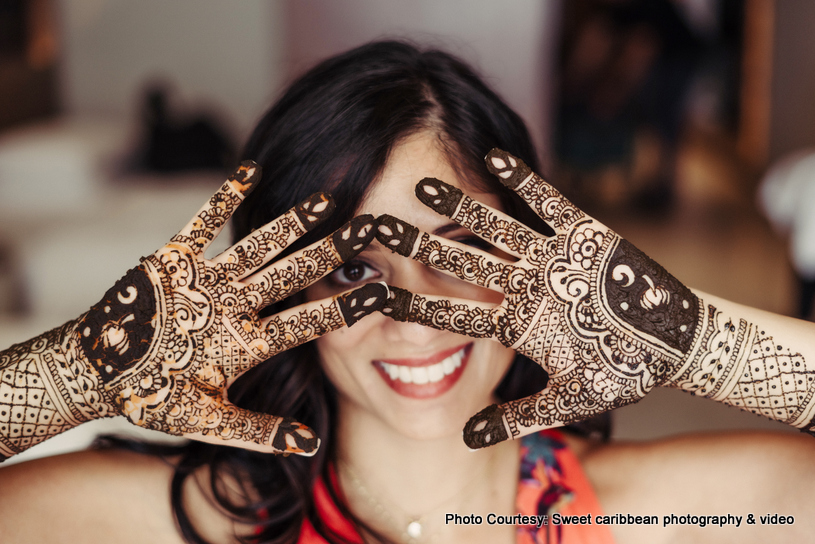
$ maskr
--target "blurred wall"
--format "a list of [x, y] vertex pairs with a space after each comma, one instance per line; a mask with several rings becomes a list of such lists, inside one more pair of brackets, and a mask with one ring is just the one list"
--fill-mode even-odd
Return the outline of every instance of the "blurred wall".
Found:
[[451, 0], [443, 2], [431, 0], [416, 0], [408, 2], [392, 0], [286, 0], [287, 40], [286, 74], [288, 79], [298, 75], [321, 59], [374, 39], [401, 37], [447, 50], [474, 65], [493, 87], [526, 121], [545, 162], [548, 156], [552, 65], [559, 21], [559, 0], [517, 0]]
[[235, 3], [216, 0], [60, 0], [59, 7], [64, 46], [62, 72], [64, 105], [67, 113], [118, 116], [133, 113], [143, 83], [153, 78], [165, 78], [173, 83], [186, 104], [217, 104], [231, 123], [236, 136], [243, 138], [280, 84], [284, 26], [281, 11], [284, 6], [282, 2], [262, 0], [241, 0]]

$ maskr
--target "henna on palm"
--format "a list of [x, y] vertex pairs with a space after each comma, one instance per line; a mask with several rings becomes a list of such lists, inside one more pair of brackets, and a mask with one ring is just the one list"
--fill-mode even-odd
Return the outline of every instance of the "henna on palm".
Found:
[[397, 252], [466, 281], [504, 293], [504, 302], [493, 308], [466, 301], [453, 301], [394, 289], [384, 313], [398, 320], [409, 321], [470, 336], [493, 338], [540, 363], [551, 374], [546, 388], [533, 396], [483, 410], [468, 421], [463, 435], [470, 448], [483, 447], [545, 427], [571, 423], [637, 401], [657, 385], [678, 387], [802, 427], [814, 425], [815, 407], [811, 385], [815, 378], [798, 355], [773, 344], [772, 338], [743, 321], [738, 329], [647, 256], [602, 224], [582, 212], [517, 158], [495, 149], [485, 158], [489, 170], [517, 193], [556, 231], [552, 238], [540, 235], [509, 217], [471, 199], [456, 188], [434, 179], [421, 180], [415, 193], [422, 202], [518, 259], [516, 263], [422, 232], [394, 217], [381, 216], [378, 241]]
[[308, 303], [261, 320], [259, 310], [304, 288], [361, 251], [373, 239], [375, 222], [372, 216], [356, 217], [328, 238], [270, 265], [275, 256], [332, 212], [333, 203], [328, 195], [318, 193], [210, 261], [202, 255], [246, 195], [261, 169], [253, 163], [244, 163], [177, 236], [118, 281], [84, 316], [35, 339], [0, 353], [0, 460], [8, 457], [87, 420], [123, 414], [136, 425], [173, 434], [267, 451], [314, 454], [320, 442], [311, 430], [294, 420], [243, 410], [226, 401], [225, 389], [240, 374], [277, 353], [354, 322], [383, 306], [388, 288], [372, 283], [334, 298]]

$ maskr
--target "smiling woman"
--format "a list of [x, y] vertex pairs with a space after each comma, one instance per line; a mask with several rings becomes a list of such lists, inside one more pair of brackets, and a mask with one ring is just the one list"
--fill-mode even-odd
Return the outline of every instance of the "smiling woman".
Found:
[[[5, 541], [67, 540], [89, 542], [399, 542], [661, 542], [697, 538], [694, 527], [544, 523], [540, 520], [615, 519], [683, 512], [783, 512], [795, 525], [720, 530], [715, 536], [747, 542], [804, 541], [813, 534], [810, 466], [815, 456], [812, 438], [771, 435], [691, 437], [646, 444], [608, 444], [608, 419], [577, 420], [638, 399], [658, 384], [704, 393], [713, 373], [712, 399], [734, 391], [750, 402], [772, 401], [764, 387], [784, 390], [787, 422], [806, 428], [813, 411], [811, 328], [690, 291], [620, 237], [579, 210], [536, 174], [535, 153], [522, 121], [464, 64], [445, 53], [396, 42], [375, 42], [324, 62], [295, 82], [261, 120], [244, 152], [263, 168], [246, 163], [173, 241], [124, 278], [82, 319], [1, 354], [0, 449], [7, 456], [23, 448], [19, 437], [1, 434], [9, 413], [36, 420], [30, 379], [76, 385], [55, 410], [97, 416], [124, 412], [132, 421], [199, 440], [175, 448], [107, 439], [108, 450], [15, 465], [0, 472], [0, 533]], [[231, 213], [237, 244], [210, 261], [200, 255]], [[128, 308], [153, 292], [155, 306], [150, 321]], [[43, 508], [55, 512], [55, 524], [39, 523]], [[547, 428], [562, 423], [572, 423], [564, 432]], [[799, 365], [789, 373], [776, 365]], [[469, 447], [491, 446], [473, 455]]]

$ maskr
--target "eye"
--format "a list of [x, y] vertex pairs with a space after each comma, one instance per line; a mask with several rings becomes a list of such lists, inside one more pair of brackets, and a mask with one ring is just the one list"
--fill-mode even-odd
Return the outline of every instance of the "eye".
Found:
[[477, 236], [472, 235], [470, 236], [464, 236], [456, 238], [453, 240], [465, 245], [479, 249], [487, 252], [491, 252], [495, 249], [490, 243], [481, 238]]
[[357, 260], [353, 260], [346, 263], [332, 273], [328, 278], [336, 284], [346, 286], [365, 282], [374, 278], [378, 274], [375, 270], [362, 261]]

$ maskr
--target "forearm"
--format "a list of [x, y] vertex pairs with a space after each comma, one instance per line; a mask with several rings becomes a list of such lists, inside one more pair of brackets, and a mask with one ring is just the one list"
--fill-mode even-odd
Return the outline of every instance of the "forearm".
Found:
[[703, 302], [703, 312], [697, 326], [698, 330], [693, 346], [681, 367], [664, 385], [677, 388], [786, 423], [806, 430], [812, 427], [815, 414], [815, 324], [758, 310], [727, 301], [704, 293], [696, 293]]
[[96, 373], [88, 369], [77, 340], [76, 329], [78, 321], [72, 321], [26, 342], [14, 345], [0, 353], [0, 461], [20, 452], [91, 419], [115, 415], [113, 407], [99, 392]]

